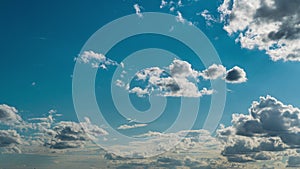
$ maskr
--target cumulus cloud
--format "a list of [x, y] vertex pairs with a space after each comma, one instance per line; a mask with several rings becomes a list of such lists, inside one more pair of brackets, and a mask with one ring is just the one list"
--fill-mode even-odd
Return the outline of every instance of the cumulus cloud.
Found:
[[76, 123], [77, 122], [66, 121], [62, 121], [56, 124], [50, 130], [49, 128], [48, 133], [51, 137], [51, 139], [47, 141], [46, 140], [45, 146], [48, 146], [53, 149], [59, 149], [78, 148], [83, 147], [85, 144], [91, 141], [98, 139], [98, 136], [105, 135], [109, 134], [106, 131], [99, 127], [95, 125], [91, 124], [90, 120], [86, 117], [86, 122]]
[[134, 4], [134, 6], [133, 6], [135, 10], [137, 16], [138, 15], [139, 17], [143, 17], [143, 16], [141, 12], [141, 8], [138, 4]]
[[135, 87], [129, 90], [130, 93], [135, 93], [137, 96], [142, 97], [149, 94], [149, 91], [147, 89], [143, 89], [139, 87]]
[[270, 96], [260, 97], [260, 101], [254, 101], [249, 109], [249, 115], [241, 114], [232, 114], [232, 126], [226, 127], [221, 127], [217, 132], [218, 138], [226, 144], [226, 145], [223, 151], [223, 155], [228, 156], [229, 160], [239, 160], [243, 162], [248, 160], [252, 161], [257, 159], [269, 160], [267, 159], [275, 158], [274, 154], [269, 154], [266, 157], [258, 153], [267, 152], [278, 152], [299, 147], [300, 133], [299, 135], [300, 123], [299, 109], [290, 105], [286, 105], [279, 101], [275, 98]]
[[107, 66], [112, 65], [118, 65], [118, 63], [108, 58], [104, 55], [100, 53], [96, 53], [96, 52], [89, 50], [91, 51], [85, 51], [81, 54], [80, 54], [78, 58], [75, 59], [75, 60], [85, 64], [89, 64], [93, 67], [91, 68], [98, 68], [107, 69]]
[[246, 74], [246, 72], [242, 69], [239, 67], [236, 66], [226, 72], [226, 78], [225, 76], [226, 82], [231, 83], [242, 83], [247, 81]]
[[149, 84], [145, 86], [147, 88], [135, 87], [129, 91], [135, 93], [139, 96], [141, 96], [146, 94], [150, 95], [153, 91], [158, 90], [160, 95], [164, 96], [177, 97], [200, 97], [207, 94], [212, 94], [212, 91], [205, 88], [199, 90], [197, 83], [199, 74], [200, 73], [193, 69], [192, 68], [191, 64], [185, 61], [175, 59], [167, 68], [166, 70], [156, 67], [148, 68], [138, 72], [136, 76], [138, 80], [146, 81]]
[[18, 115], [18, 110], [14, 107], [9, 106], [4, 104], [0, 105], [0, 120], [1, 124], [10, 125], [14, 124], [18, 124], [22, 122], [22, 118]]
[[145, 127], [148, 125], [146, 124], [137, 124], [129, 125], [125, 124], [120, 126], [116, 129], [123, 130], [132, 129], [136, 128]]
[[215, 80], [219, 78], [223, 79], [228, 83], [243, 83], [247, 80], [245, 71], [237, 66], [227, 71], [223, 65], [218, 65], [214, 64], [210, 66], [206, 69], [202, 71], [198, 71], [193, 69], [191, 64], [186, 61], [183, 61], [178, 59], [174, 59], [170, 65], [165, 68], [153, 67], [147, 68], [140, 71], [135, 74], [136, 80], [140, 82], [139, 84], [144, 84], [139, 86], [134, 85], [130, 88], [129, 85], [125, 85], [121, 80], [117, 80], [116, 83], [117, 86], [124, 87], [128, 88], [129, 92], [137, 94], [137, 96], [141, 97], [152, 94], [154, 91], [158, 91], [158, 95], [169, 97], [200, 97], [206, 95], [212, 95], [215, 91], [204, 87], [199, 89], [200, 77], [201, 77], [205, 80]]
[[13, 144], [20, 144], [21, 142], [21, 138], [19, 134], [14, 130], [0, 130], [0, 147], [7, 147]]
[[226, 73], [226, 68], [222, 65], [218, 65], [214, 64], [210, 66], [206, 69], [207, 70], [202, 71], [201, 76], [205, 79], [210, 80], [214, 80], [218, 78], [223, 77]]
[[282, 0], [256, 0], [252, 1], [242, 0], [224, 0], [218, 9], [221, 14], [221, 19], [225, 24], [224, 28], [230, 35], [234, 34], [238, 34], [237, 41], [240, 42], [242, 47], [250, 49], [258, 48], [260, 50], [264, 51], [275, 61], [279, 60], [290, 61], [300, 61], [300, 50], [299, 46], [300, 32], [300, 17], [299, 13], [300, 7], [300, 2], [296, 0], [291, 1], [288, 3]]

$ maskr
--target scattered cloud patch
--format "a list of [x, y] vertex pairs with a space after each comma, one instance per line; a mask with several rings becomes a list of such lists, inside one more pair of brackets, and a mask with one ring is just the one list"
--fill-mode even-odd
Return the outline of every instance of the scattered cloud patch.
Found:
[[134, 4], [134, 6], [133, 6], [135, 10], [136, 14], [137, 16], [138, 14], [138, 17], [142, 18], [143, 16], [141, 12], [141, 8], [138, 4]]
[[89, 64], [93, 67], [91, 68], [98, 68], [107, 69], [107, 66], [112, 65], [118, 65], [118, 63], [108, 58], [104, 55], [100, 53], [97, 53], [93, 51], [84, 51], [79, 57], [75, 59], [75, 60], [85, 64]]
[[206, 23], [208, 26], [212, 26], [212, 24], [218, 22], [218, 21], [213, 15], [212, 16], [208, 10], [205, 10], [200, 13], [199, 14], [205, 19]]

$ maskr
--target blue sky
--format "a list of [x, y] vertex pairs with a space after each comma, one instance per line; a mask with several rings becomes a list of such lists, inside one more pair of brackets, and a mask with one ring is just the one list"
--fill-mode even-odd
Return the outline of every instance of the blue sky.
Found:
[[[287, 36], [293, 31], [286, 31], [284, 35], [271, 37], [278, 28], [269, 24], [276, 21], [288, 25], [295, 25], [295, 20], [288, 21], [276, 15], [276, 19], [257, 14], [246, 19], [267, 21], [265, 27], [270, 30], [266, 36], [270, 37], [267, 42], [260, 40], [266, 35], [252, 22], [240, 21], [241, 26], [246, 25], [247, 29], [238, 27], [238, 16], [230, 18], [226, 12], [217, 9], [222, 5], [226, 6], [226, 2], [220, 1], [186, 0], [173, 2], [157, 0], [149, 1], [111, 0], [109, 1], [93, 1], [88, 3], [68, 1], [61, 2], [17, 1], [0, 1], [1, 34], [0, 38], [1, 48], [0, 76], [2, 80], [0, 84], [0, 105], [6, 105], [18, 109], [18, 115], [24, 120], [18, 120], [18, 125], [33, 126], [29, 119], [40, 117], [47, 118], [52, 123], [51, 117], [55, 118], [55, 122], [72, 121], [79, 125], [74, 105], [72, 91], [72, 85], [74, 66], [82, 59], [84, 46], [95, 32], [105, 25], [121, 17], [137, 13], [133, 5], [138, 5], [143, 16], [143, 12], [159, 12], [174, 15], [174, 19], [180, 15], [187, 21], [183, 23], [177, 22], [188, 27], [188, 21], [204, 33], [215, 48], [223, 65], [226, 69], [222, 76], [218, 77], [220, 81], [226, 82], [227, 91], [225, 108], [219, 124], [230, 126], [235, 125], [231, 122], [233, 113], [249, 115], [248, 110], [252, 102], [263, 96], [269, 101], [268, 94], [283, 105], [285, 111], [285, 105], [292, 105], [296, 108], [300, 106], [298, 96], [300, 95], [298, 75], [300, 71], [299, 62], [299, 32], [295, 31], [293, 35]], [[141, 97], [133, 91], [133, 87], [140, 85], [145, 88], [150, 84], [158, 88], [159, 97], [168, 98], [168, 103], [163, 115], [158, 119], [147, 124], [133, 122], [121, 116], [116, 108], [110, 95], [111, 84], [115, 83], [112, 79], [114, 71], [121, 66], [122, 60], [133, 53], [146, 48], [160, 48], [176, 54], [182, 62], [177, 63], [191, 65], [192, 70], [200, 74], [207, 69], [198, 59], [189, 47], [175, 39], [159, 35], [139, 35], [125, 39], [112, 48], [108, 53], [104, 54], [106, 59], [110, 59], [112, 63], [108, 64], [106, 69], [98, 68], [95, 84], [95, 92], [98, 104], [104, 117], [116, 131], [129, 136], [151, 132], [163, 132], [175, 122], [180, 106], [180, 99], [186, 97], [184, 92], [181, 97], [165, 96], [165, 91], [160, 91], [159, 86], [153, 83], [140, 84], [133, 80], [128, 90], [125, 85], [120, 88], [128, 93], [133, 104], [138, 110], [146, 110], [151, 107], [148, 101], [150, 95], [146, 94]], [[192, 128], [185, 129], [201, 130], [209, 109], [212, 94], [189, 98], [190, 99], [201, 99], [200, 107], [197, 118]], [[225, 80], [231, 68], [236, 66], [246, 73], [247, 81], [232, 83]], [[157, 57], [149, 55], [147, 58], [136, 63], [155, 61], [160, 70], [172, 71], [171, 65], [175, 66], [175, 55], [166, 56], [170, 62], [164, 68]], [[197, 75], [196, 80], [200, 78], [200, 83], [196, 83], [199, 90], [204, 87], [211, 89], [209, 81], [213, 78], [205, 79], [204, 75]], [[239, 0], [233, 0], [231, 5], [231, 14], [243, 14], [243, 8], [238, 5]], [[14, 130], [10, 122], [0, 121], [0, 129], [9, 129]], [[277, 3], [273, 4], [278, 11], [282, 10], [280, 0], [268, 0]], [[291, 12], [283, 15], [296, 15], [298, 10], [287, 5]], [[105, 134], [102, 130], [108, 130], [107, 126], [98, 123], [100, 133]], [[136, 69], [135, 65], [125, 65], [122, 70]], [[137, 129], [116, 129], [123, 125], [127, 125]], [[191, 106], [187, 111], [192, 111], [194, 101], [188, 101]], [[257, 34], [250, 38], [251, 32], [245, 33], [250, 29]], [[299, 30], [294, 26], [287, 26], [286, 29]], [[281, 46], [272, 50], [269, 44]], [[28, 137], [33, 133], [20, 133]], [[226, 16], [228, 20], [222, 20], [222, 14]], [[53, 124], [59, 132], [59, 124]], [[176, 80], [186, 80], [184, 76]], [[141, 124], [145, 126], [136, 127], [135, 124]], [[93, 125], [86, 121], [85, 126]], [[285, 144], [290, 145], [279, 135]], [[250, 47], [255, 42], [256, 48]], [[107, 39], [96, 39], [103, 42]], [[210, 19], [200, 14], [206, 14]], [[180, 93], [176, 91], [170, 95]], [[93, 124], [93, 117], [89, 117]], [[96, 51], [92, 51], [98, 54], [103, 54]], [[242, 38], [238, 39], [240, 33]]]

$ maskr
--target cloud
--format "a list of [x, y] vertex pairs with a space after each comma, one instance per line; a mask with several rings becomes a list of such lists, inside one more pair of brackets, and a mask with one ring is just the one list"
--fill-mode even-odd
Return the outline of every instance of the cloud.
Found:
[[148, 125], [146, 124], [139, 124], [129, 125], [125, 124], [120, 126], [116, 129], [123, 130], [132, 129], [136, 128], [145, 127]]
[[137, 16], [138, 15], [141, 19], [143, 16], [141, 12], [141, 8], [138, 4], [134, 4], [134, 6], [133, 6], [135, 10]]
[[242, 83], [247, 81], [246, 74], [246, 72], [242, 69], [236, 66], [226, 72], [226, 76], [225, 78], [227, 83]]
[[138, 97], [142, 97], [146, 95], [149, 95], [149, 91], [147, 89], [143, 89], [139, 87], [135, 87], [129, 90], [130, 93], [135, 93]]
[[17, 113], [18, 113], [18, 110], [14, 107], [9, 106], [4, 104], [0, 105], [0, 122], [7, 125], [13, 125], [11, 124], [21, 123], [22, 119]]
[[0, 147], [7, 147], [13, 144], [20, 144], [21, 142], [21, 138], [19, 134], [14, 130], [0, 130]]
[[0, 130], [0, 148], [4, 148], [8, 151], [11, 151], [19, 153], [21, 152], [17, 146], [17, 145], [22, 144], [21, 137], [17, 132], [16, 130]]
[[205, 19], [206, 23], [208, 26], [212, 26], [212, 23], [218, 22], [219, 21], [215, 18], [214, 18], [213, 14], [212, 16], [208, 10], [205, 10], [200, 13], [199, 14]]
[[104, 130], [95, 125], [91, 124], [90, 120], [86, 117], [86, 122], [76, 123], [77, 122], [66, 121], [62, 121], [56, 124], [55, 124], [53, 128], [48, 130], [48, 135], [50, 135], [51, 140], [46, 140], [45, 146], [49, 147], [53, 149], [59, 149], [78, 148], [82, 147], [88, 142], [97, 140], [98, 136], [107, 135], [108, 133]]
[[143, 70], [136, 73], [137, 80], [140, 80], [146, 82], [146, 87], [134, 87], [129, 91], [132, 93], [137, 93], [138, 96], [149, 95], [155, 91], [159, 91], [159, 94], [163, 96], [176, 97], [200, 97], [206, 95], [212, 94], [213, 91], [205, 88], [199, 90], [197, 83], [199, 74], [200, 73], [193, 69], [192, 68], [191, 64], [185, 61], [174, 59], [172, 63], [165, 70], [160, 68], [156, 67], [147, 68]]
[[114, 152], [118, 152], [118, 155], [124, 158], [135, 158], [142, 159], [150, 156], [168, 152], [178, 153], [182, 151], [196, 150], [199, 152], [204, 152], [215, 149], [220, 150], [219, 146], [221, 146], [220, 142], [216, 138], [212, 137], [208, 131], [204, 130], [182, 130], [184, 131], [179, 131], [175, 133], [169, 133], [153, 132], [151, 131], [147, 133], [135, 136], [139, 138], [144, 138], [144, 141], [133, 141], [128, 144], [130, 145], [122, 146], [114, 146]]
[[219, 78], [225, 79], [226, 83], [242, 83], [247, 81], [246, 74], [244, 70], [236, 66], [226, 72], [226, 68], [222, 65], [218, 65], [214, 64], [210, 66], [206, 69], [202, 71], [198, 71], [193, 69], [191, 64], [186, 61], [183, 61], [178, 59], [174, 59], [170, 65], [164, 68], [154, 67], [147, 68], [140, 71], [135, 74], [135, 79], [139, 85], [133, 85], [129, 86], [129, 84], [125, 85], [125, 83], [120, 80], [116, 80], [116, 85], [120, 87], [125, 87], [130, 93], [134, 93], [141, 97], [155, 93], [162, 96], [169, 97], [200, 97], [206, 95], [212, 95], [215, 91], [204, 87], [199, 89], [200, 77], [204, 78], [206, 80], [215, 80]]
[[206, 69], [207, 70], [202, 71], [201, 75], [204, 79], [209, 80], [214, 80], [218, 78], [223, 77], [226, 73], [226, 68], [222, 65], [218, 65], [214, 64], [210, 66]]
[[[286, 105], [279, 101], [275, 98], [270, 96], [260, 97], [260, 101], [254, 101], [249, 109], [249, 115], [239, 114], [232, 114], [232, 126], [226, 127], [226, 128], [222, 126], [217, 132], [217, 137], [226, 145], [222, 153], [223, 155], [228, 156], [229, 160], [236, 160], [235, 157], [241, 160], [245, 157], [251, 160], [261, 159], [266, 160], [276, 158], [276, 152], [285, 152], [289, 149], [292, 150], [300, 146], [300, 136], [299, 132], [300, 126], [300, 110], [290, 105]], [[262, 153], [265, 152], [273, 152], [273, 154], [269, 154], [266, 157], [258, 153]]]
[[118, 63], [108, 58], [106, 58], [106, 56], [100, 53], [96, 53], [96, 52], [89, 50], [91, 51], [85, 51], [81, 54], [80, 54], [78, 58], [75, 59], [75, 60], [85, 64], [89, 64], [93, 67], [91, 68], [98, 68], [107, 69], [107, 66], [112, 65], [118, 65]]
[[209, 80], [214, 80], [219, 78], [223, 78], [228, 83], [243, 83], [247, 81], [246, 72], [241, 68], [237, 66], [235, 66], [231, 69], [227, 71], [226, 72], [226, 68], [222, 65], [218, 65], [214, 64], [210, 66], [205, 70], [199, 73], [204, 79]]
[[252, 49], [256, 48], [267, 53], [274, 61], [280, 60], [289, 61], [300, 61], [300, 49], [299, 45], [300, 33], [300, 22], [299, 24], [300, 17], [299, 13], [300, 7], [300, 2], [296, 0], [291, 1], [288, 3], [282, 0], [256, 0], [252, 1], [242, 0], [224, 0], [218, 9], [221, 15], [221, 19], [225, 24], [224, 28], [230, 35], [237, 34], [238, 36], [236, 40], [241, 43], [242, 48]]
[[177, 14], [176, 19], [178, 22], [185, 23], [185, 21], [181, 13], [182, 12], [177, 11]]

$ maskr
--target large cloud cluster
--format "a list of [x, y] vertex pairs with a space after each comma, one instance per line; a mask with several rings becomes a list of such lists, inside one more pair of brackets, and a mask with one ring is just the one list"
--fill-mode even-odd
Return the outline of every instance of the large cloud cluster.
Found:
[[[277, 158], [269, 152], [277, 152], [289, 150], [295, 150], [300, 144], [300, 110], [290, 105], [286, 105], [279, 101], [275, 98], [270, 96], [260, 97], [260, 102], [254, 101], [249, 109], [249, 115], [239, 114], [233, 114], [232, 118], [232, 126], [226, 128], [222, 127], [217, 131], [219, 139], [225, 142], [226, 146], [223, 151], [223, 155], [228, 156], [228, 160], [241, 162], [257, 160], [267, 160]], [[295, 154], [295, 151], [291, 152]]]
[[294, 0], [288, 1], [280, 0], [255, 0], [251, 1], [243, 0], [225, 0], [218, 9], [221, 14], [221, 19], [225, 24], [224, 28], [230, 35], [234, 34], [238, 34], [237, 41], [240, 42], [242, 47], [250, 49], [258, 48], [260, 50], [264, 51], [275, 61], [279, 60], [290, 61], [300, 61], [300, 19], [299, 10], [300, 12], [300, 0]]
[[[174, 59], [172, 63], [165, 69], [157, 67], [153, 67], [145, 69], [136, 73], [137, 80], [145, 81], [141, 84], [147, 83], [145, 86], [136, 86], [131, 88], [130, 91], [131, 93], [135, 93], [139, 96], [150, 95], [153, 91], [158, 90], [160, 95], [164, 96], [181, 97], [200, 97], [204, 95], [209, 95], [213, 94], [213, 90], [209, 90], [206, 88], [199, 89], [200, 76], [201, 77], [206, 80], [215, 80], [219, 78], [223, 79], [228, 83], [242, 83], [247, 81], [246, 74], [244, 70], [236, 66], [233, 68], [227, 71], [225, 67], [221, 65], [214, 64], [202, 71], [198, 71], [193, 69], [191, 64], [186, 61], [183, 61], [178, 59]], [[127, 85], [118, 85], [121, 86], [129, 86]], [[116, 84], [120, 84], [119, 80]]]
[[39, 147], [39, 149], [47, 148], [56, 149], [62, 149], [79, 148], [100, 138], [100, 137], [108, 134], [105, 130], [91, 123], [89, 119], [85, 117], [85, 122], [80, 122], [64, 121], [56, 122], [55, 117], [60, 116], [55, 110], [50, 110], [47, 117], [37, 118], [32, 118], [25, 121], [18, 115], [18, 111], [16, 108], [6, 105], [0, 105], [0, 121], [6, 130], [0, 130], [0, 146], [4, 151], [9, 152], [21, 152], [21, 150], [30, 152], [31, 150], [27, 149], [26, 146], [29, 145], [33, 147]]

